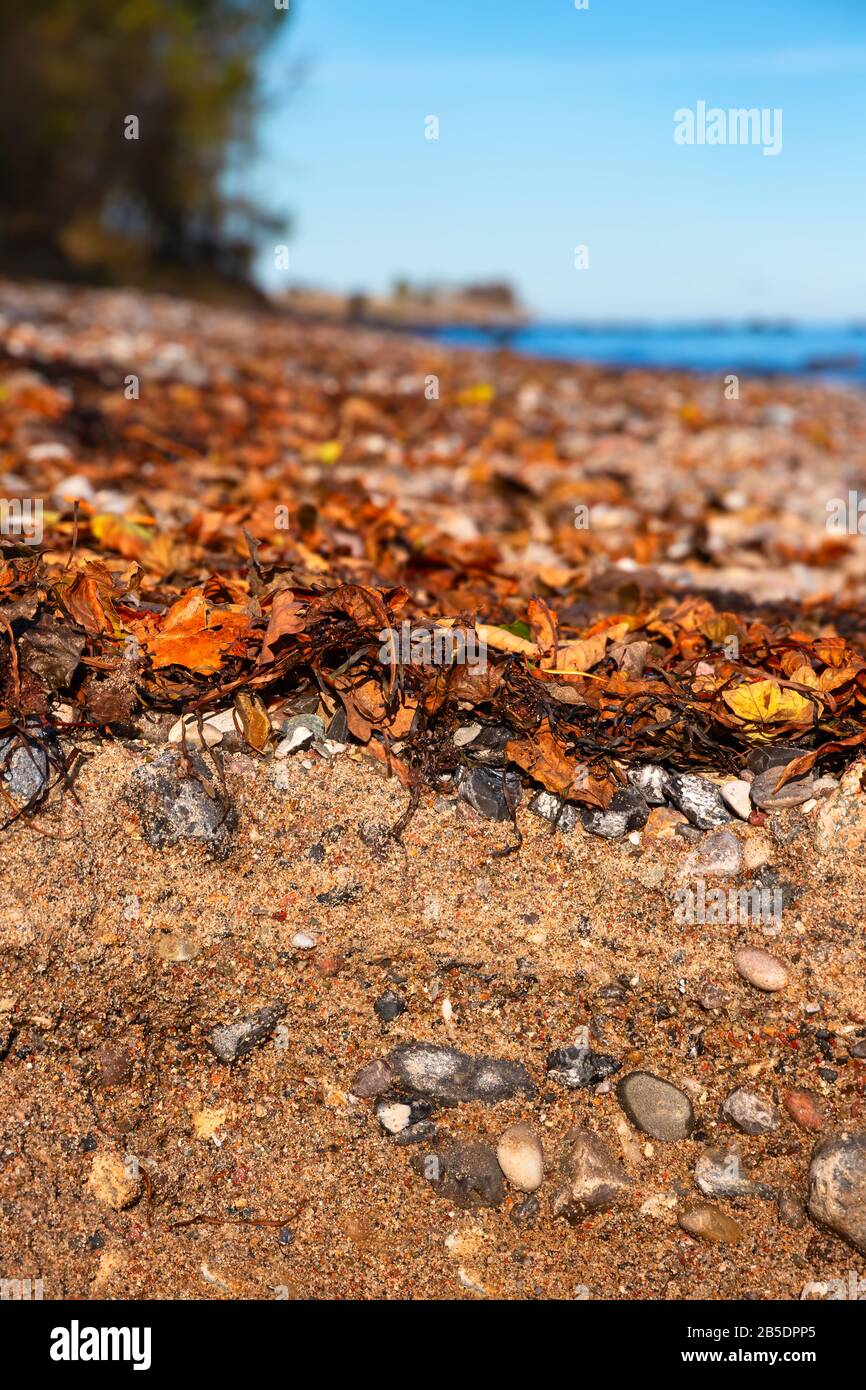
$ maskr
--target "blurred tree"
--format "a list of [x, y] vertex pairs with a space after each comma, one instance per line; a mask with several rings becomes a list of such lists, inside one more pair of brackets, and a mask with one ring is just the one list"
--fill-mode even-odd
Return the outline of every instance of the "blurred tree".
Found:
[[226, 195], [226, 174], [250, 148], [254, 118], [259, 108], [257, 60], [288, 15], [267, 0], [0, 0], [0, 264], [6, 272], [120, 280], [152, 280], [166, 273], [242, 280], [248, 278], [257, 234], [286, 226], [249, 203]]

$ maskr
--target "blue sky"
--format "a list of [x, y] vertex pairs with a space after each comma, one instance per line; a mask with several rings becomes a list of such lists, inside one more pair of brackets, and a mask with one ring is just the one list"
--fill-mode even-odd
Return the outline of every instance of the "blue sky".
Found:
[[[258, 159], [246, 176], [256, 194], [295, 217], [287, 271], [274, 271], [272, 247], [263, 249], [259, 270], [269, 287], [298, 282], [343, 290], [386, 288], [397, 276], [453, 282], [507, 278], [534, 310], [552, 318], [688, 318], [761, 315], [827, 320], [866, 315], [866, 0], [590, 0], [586, 11], [565, 0], [289, 0], [293, 14], [264, 62], [270, 106], [261, 123]], [[752, 145], [676, 145], [673, 113], [700, 102], [719, 107], [782, 108], [782, 151], [774, 158]], [[300, 87], [290, 94], [289, 69], [300, 62], [306, 70]], [[589, 247], [589, 269], [574, 269], [574, 247]], [[424, 139], [425, 117], [439, 118], [439, 141]]]

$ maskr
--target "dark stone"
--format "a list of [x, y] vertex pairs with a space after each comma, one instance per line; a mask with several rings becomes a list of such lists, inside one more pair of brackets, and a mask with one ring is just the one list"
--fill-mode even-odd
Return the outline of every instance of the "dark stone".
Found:
[[504, 1199], [505, 1192], [503, 1176], [493, 1149], [481, 1142], [467, 1142], [446, 1139], [436, 1151], [418, 1155], [412, 1162], [413, 1168], [433, 1184], [439, 1194], [461, 1208], [498, 1207]]
[[211, 1034], [211, 1046], [218, 1057], [224, 1062], [231, 1063], [246, 1055], [258, 1044], [265, 1040], [273, 1031], [280, 1019], [284, 1017], [287, 1011], [286, 1004], [278, 1003], [258, 1010], [238, 1022], [218, 1027]]
[[397, 1082], [409, 1092], [448, 1102], [476, 1100], [491, 1104], [522, 1094], [533, 1097], [536, 1088], [522, 1063], [505, 1059], [482, 1057], [473, 1058], [453, 1047], [415, 1041], [401, 1044], [388, 1054], [387, 1061]]
[[674, 806], [684, 814], [692, 825], [704, 830], [708, 830], [727, 823], [732, 819], [732, 814], [726, 806], [717, 787], [712, 783], [694, 774], [670, 774], [667, 786], [668, 796]]
[[181, 751], [170, 748], [150, 763], [136, 769], [130, 780], [129, 798], [139, 815], [145, 840], [154, 847], [171, 846], [184, 839], [201, 840], [220, 855], [227, 852], [235, 818], [232, 808], [223, 802], [214, 774], [199, 753], [188, 750], [187, 759], [193, 775], [183, 775]]
[[459, 787], [459, 796], [481, 815], [497, 821], [507, 821], [513, 819], [506, 797], [506, 785], [511, 806], [516, 807], [522, 795], [522, 784], [517, 774], [486, 767], [477, 767], [462, 776]]
[[546, 1067], [548, 1075], [560, 1084], [570, 1089], [579, 1089], [595, 1085], [619, 1071], [621, 1063], [611, 1056], [597, 1053], [586, 1047], [571, 1045], [556, 1049], [548, 1057]]
[[392, 990], [387, 990], [374, 1002], [374, 1011], [380, 1020], [387, 1023], [392, 1022], [406, 1010], [406, 1001]]
[[619, 838], [632, 831], [642, 828], [646, 823], [649, 813], [649, 808], [642, 794], [634, 788], [623, 788], [614, 793], [609, 806], [606, 810], [591, 810], [581, 807], [579, 813], [584, 828], [590, 833], [607, 838]]

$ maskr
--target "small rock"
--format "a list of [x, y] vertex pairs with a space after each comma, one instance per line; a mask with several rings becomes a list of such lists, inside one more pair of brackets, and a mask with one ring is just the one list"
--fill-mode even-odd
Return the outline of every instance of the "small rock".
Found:
[[457, 729], [453, 735], [453, 743], [458, 747], [463, 747], [474, 741], [482, 731], [482, 724], [476, 722], [472, 722]]
[[731, 1003], [731, 995], [719, 986], [708, 982], [702, 984], [699, 996], [699, 1002], [702, 1008], [709, 1012], [721, 1012]]
[[849, 1045], [849, 1055], [855, 1059], [866, 1059], [866, 1037]]
[[750, 791], [752, 803], [764, 811], [784, 809], [802, 804], [812, 797], [814, 783], [811, 777], [794, 778], [776, 791], [776, 784], [783, 771], [783, 767], [773, 766], [756, 775], [751, 784]]
[[771, 1190], [762, 1184], [756, 1184], [751, 1181], [744, 1170], [741, 1153], [735, 1148], [721, 1146], [706, 1150], [698, 1159], [695, 1169], [695, 1183], [704, 1195], [719, 1198], [741, 1198], [773, 1195]]
[[654, 807], [650, 812], [644, 830], [645, 837], [649, 840], [663, 840], [672, 838], [680, 828], [689, 825], [682, 813], [670, 807], [663, 807]]
[[717, 787], [705, 779], [693, 774], [671, 774], [668, 779], [668, 796], [675, 806], [686, 816], [690, 823], [700, 829], [709, 830], [725, 824], [731, 820], [731, 815], [724, 803]]
[[384, 1060], [378, 1059], [363, 1067], [357, 1072], [351, 1085], [351, 1093], [360, 1098], [370, 1098], [376, 1096], [389, 1089], [392, 1083], [393, 1075], [391, 1069]]
[[824, 1128], [825, 1116], [817, 1096], [809, 1090], [798, 1088], [784, 1091], [782, 1098], [784, 1108], [798, 1127], [810, 1132], [819, 1132]]
[[743, 779], [735, 778], [721, 785], [720, 792], [722, 799], [728, 808], [732, 811], [742, 820], [748, 820], [752, 807], [750, 796], [750, 783]]
[[156, 942], [156, 953], [160, 959], [175, 963], [184, 963], [194, 958], [198, 953], [198, 947], [190, 938], [178, 932], [167, 930], [159, 933]]
[[404, 999], [392, 990], [387, 990], [374, 1002], [374, 1011], [380, 1020], [387, 1023], [392, 1022], [406, 1010], [406, 1003]]
[[788, 974], [782, 963], [763, 949], [754, 947], [742, 947], [734, 953], [733, 963], [740, 976], [756, 988], [766, 992], [775, 992], [784, 988], [788, 981]]
[[522, 784], [517, 774], [487, 767], [475, 767], [461, 778], [459, 786], [459, 796], [481, 815], [497, 821], [507, 821], [512, 819], [509, 801], [512, 808], [516, 807], [522, 797]]
[[282, 727], [284, 735], [273, 752], [276, 759], [282, 759], [297, 751], [308, 747], [316, 740], [324, 740], [325, 732], [324, 724], [321, 718], [314, 714], [299, 714], [284, 721]]
[[666, 791], [668, 774], [662, 766], [654, 764], [648, 764], [640, 767], [629, 769], [627, 773], [627, 778], [630, 784], [640, 792], [645, 802], [652, 807], [659, 807], [663, 805], [666, 799]]
[[548, 1075], [551, 1079], [570, 1089], [578, 1089], [596, 1085], [619, 1071], [622, 1064], [613, 1057], [597, 1053], [584, 1046], [571, 1045], [556, 1049], [548, 1057], [546, 1067]]
[[812, 1154], [809, 1172], [809, 1212], [814, 1220], [848, 1241], [862, 1253], [866, 1253], [866, 1130], [839, 1132], [818, 1143]]
[[746, 765], [751, 772], [758, 775], [772, 768], [780, 770], [809, 750], [793, 745], [774, 745], [752, 750], [747, 758]]
[[152, 762], [136, 769], [130, 780], [130, 798], [139, 815], [145, 840], [154, 847], [171, 846], [184, 839], [203, 840], [214, 850], [226, 850], [235, 819], [231, 808], [223, 803], [215, 787], [213, 796], [207, 789], [213, 782], [213, 772], [207, 768], [200, 753], [188, 753], [188, 761], [194, 775], [184, 775], [180, 750], [166, 750]]
[[50, 768], [47, 750], [32, 742], [13, 747], [11, 738], [0, 739], [0, 773], [6, 794], [21, 806], [25, 806], [43, 794], [48, 785]]
[[412, 1109], [409, 1103], [382, 1099], [376, 1102], [374, 1109], [377, 1118], [387, 1132], [393, 1135], [399, 1134], [409, 1126], [412, 1120]]
[[291, 945], [297, 949], [304, 950], [312, 950], [316, 945], [316, 938], [304, 932], [296, 932], [291, 939]]
[[578, 810], [576, 806], [546, 791], [541, 791], [534, 796], [529, 804], [529, 810], [556, 825], [557, 829], [565, 833], [570, 833], [578, 821]]
[[700, 1203], [691, 1206], [680, 1214], [678, 1219], [680, 1227], [688, 1233], [710, 1243], [726, 1244], [739, 1243], [745, 1239], [745, 1235], [739, 1223], [717, 1208], [708, 1204]]
[[661, 1141], [670, 1142], [688, 1138], [694, 1128], [695, 1118], [691, 1101], [681, 1090], [669, 1082], [645, 1071], [635, 1071], [620, 1080], [616, 1088], [618, 1098], [628, 1117], [637, 1128]]
[[779, 1112], [771, 1103], [748, 1089], [740, 1088], [730, 1093], [722, 1105], [723, 1113], [729, 1119], [743, 1132], [750, 1135], [757, 1135], [772, 1132], [778, 1128], [780, 1121]]
[[141, 1180], [134, 1165], [126, 1163], [119, 1154], [112, 1152], [101, 1152], [94, 1156], [88, 1183], [88, 1188], [96, 1200], [118, 1211], [128, 1207], [139, 1195], [141, 1188]]
[[742, 851], [739, 839], [730, 830], [724, 829], [711, 832], [704, 835], [697, 846], [686, 857], [677, 875], [678, 881], [684, 881], [707, 875], [735, 875], [739, 873], [742, 861]]
[[517, 1061], [484, 1057], [473, 1058], [455, 1048], [432, 1043], [408, 1042], [400, 1045], [388, 1054], [387, 1061], [398, 1083], [411, 1092], [449, 1102], [475, 1100], [490, 1104], [521, 1094], [531, 1097], [535, 1094], [535, 1087], [525, 1067]]
[[420, 1154], [413, 1160], [412, 1167], [434, 1185], [440, 1195], [462, 1208], [498, 1207], [504, 1199], [505, 1192], [502, 1173], [494, 1151], [484, 1143], [446, 1139], [436, 1151]]
[[581, 806], [578, 812], [584, 828], [590, 833], [607, 838], [619, 838], [632, 831], [640, 829], [646, 824], [649, 812], [649, 808], [641, 793], [633, 788], [623, 788], [614, 793], [607, 810], [590, 810]]
[[805, 1226], [807, 1218], [804, 1206], [797, 1194], [790, 1189], [783, 1189], [779, 1192], [778, 1199], [779, 1221], [783, 1225], [791, 1229], [801, 1229]]
[[542, 1184], [544, 1168], [542, 1145], [532, 1127], [526, 1123], [516, 1123], [503, 1133], [497, 1146], [497, 1158], [504, 1175], [511, 1185], [527, 1193], [534, 1192]]
[[265, 1007], [234, 1023], [217, 1027], [211, 1035], [211, 1045], [218, 1058], [227, 1063], [231, 1063], [246, 1055], [259, 1043], [265, 1040], [273, 1031], [280, 1019], [284, 1017], [287, 1011], [287, 1005], [281, 1003]]
[[170, 744], [181, 744], [185, 737], [186, 746], [195, 748], [216, 746], [221, 743], [225, 734], [235, 732], [236, 728], [233, 709], [203, 715], [201, 722], [202, 727], [200, 733], [198, 716], [189, 714], [176, 721], [169, 731], [168, 740]]
[[540, 1213], [540, 1202], [535, 1194], [531, 1194], [512, 1208], [509, 1214], [510, 1220], [516, 1225], [531, 1225], [538, 1217]]
[[600, 1136], [587, 1129], [574, 1128], [564, 1138], [560, 1164], [563, 1181], [554, 1194], [552, 1202], [553, 1214], [574, 1223], [589, 1213], [607, 1210], [618, 1204], [632, 1188], [632, 1181]]
[[96, 1060], [98, 1069], [97, 1084], [102, 1087], [118, 1086], [128, 1082], [132, 1074], [133, 1064], [131, 1055], [124, 1046], [104, 1044], [96, 1051]]

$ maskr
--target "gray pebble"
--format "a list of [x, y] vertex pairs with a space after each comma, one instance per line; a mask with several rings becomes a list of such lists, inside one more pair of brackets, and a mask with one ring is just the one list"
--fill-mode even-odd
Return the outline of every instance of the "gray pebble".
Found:
[[616, 1088], [619, 1101], [629, 1118], [637, 1128], [661, 1141], [670, 1142], [688, 1138], [694, 1129], [695, 1119], [692, 1103], [686, 1094], [672, 1084], [648, 1072], [636, 1071], [621, 1079]]
[[49, 761], [46, 749], [32, 742], [12, 748], [11, 738], [0, 739], [0, 765], [5, 792], [22, 807], [35, 800], [46, 790], [49, 779]]
[[441, 1196], [463, 1209], [499, 1206], [506, 1195], [503, 1176], [494, 1151], [488, 1145], [478, 1142], [465, 1142], [447, 1138], [434, 1151], [421, 1153], [412, 1162], [413, 1168], [429, 1181]]
[[534, 796], [528, 805], [530, 811], [556, 825], [556, 828], [565, 833], [571, 832], [578, 821], [578, 810], [576, 806], [546, 791], [541, 791]]
[[634, 1186], [631, 1179], [600, 1136], [587, 1129], [575, 1128], [568, 1133], [563, 1142], [560, 1165], [562, 1181], [554, 1193], [552, 1201], [553, 1214], [574, 1223], [589, 1213], [607, 1210], [619, 1204]]
[[287, 1005], [279, 1003], [260, 1009], [235, 1023], [216, 1027], [211, 1036], [211, 1046], [218, 1057], [223, 1061], [229, 1063], [234, 1062], [248, 1053], [271, 1034], [279, 1021], [287, 1013]]
[[363, 1067], [358, 1071], [351, 1084], [351, 1093], [362, 1098], [369, 1098], [380, 1094], [388, 1089], [392, 1085], [393, 1074], [387, 1063], [380, 1058]]
[[627, 778], [630, 784], [642, 794], [643, 798], [649, 806], [660, 806], [665, 803], [666, 797], [668, 774], [662, 766], [655, 764], [649, 764], [627, 770]]
[[611, 1056], [596, 1053], [587, 1047], [572, 1045], [556, 1049], [548, 1057], [546, 1066], [548, 1075], [551, 1079], [570, 1089], [579, 1089], [597, 1085], [620, 1070], [621, 1063]]
[[751, 799], [758, 808], [764, 810], [774, 810], [797, 806], [810, 799], [814, 793], [814, 780], [808, 776], [791, 780], [776, 791], [776, 783], [783, 770], [780, 766], [774, 765], [754, 777], [750, 789]]
[[778, 1128], [780, 1121], [779, 1111], [769, 1102], [755, 1093], [744, 1088], [739, 1088], [730, 1093], [722, 1105], [723, 1113], [729, 1119], [743, 1132], [750, 1135], [770, 1133]]
[[608, 838], [620, 838], [626, 834], [643, 827], [646, 823], [649, 812], [648, 806], [640, 792], [633, 788], [623, 788], [614, 793], [607, 810], [591, 810], [581, 807], [579, 813], [583, 826], [589, 833]]
[[[224, 805], [216, 789], [213, 769], [207, 766], [199, 753], [187, 753], [189, 765], [197, 775], [182, 776], [182, 758], [179, 750], [169, 749], [150, 763], [136, 769], [131, 776], [129, 796], [140, 818], [144, 839], [154, 847], [171, 846], [183, 839], [202, 840], [213, 850], [226, 850], [235, 819], [231, 808]], [[214, 795], [210, 794], [207, 787], [214, 787]]]
[[813, 1152], [809, 1172], [809, 1212], [814, 1220], [848, 1241], [862, 1253], [866, 1253], [866, 1130], [838, 1132], [819, 1142]]
[[415, 1094], [449, 1102], [476, 1100], [491, 1104], [522, 1094], [533, 1097], [536, 1088], [523, 1064], [512, 1060], [470, 1056], [453, 1047], [423, 1042], [408, 1042], [398, 1046], [388, 1054], [387, 1061], [398, 1084]]
[[518, 776], [510, 772], [506, 774], [499, 770], [486, 767], [477, 767], [462, 776], [459, 786], [459, 796], [481, 815], [497, 821], [512, 820], [506, 795], [506, 786], [511, 806], [516, 807], [522, 795], [522, 785]]
[[762, 1184], [755, 1184], [746, 1174], [740, 1152], [733, 1147], [715, 1147], [705, 1151], [697, 1161], [695, 1169], [695, 1183], [704, 1195], [718, 1198], [767, 1197], [774, 1195], [771, 1189]]
[[379, 1019], [384, 1022], [392, 1022], [406, 1010], [405, 1000], [393, 990], [387, 990], [374, 1002], [374, 1011]]
[[673, 805], [685, 815], [691, 824], [700, 829], [712, 829], [727, 823], [732, 819], [731, 814], [725, 805], [718, 789], [714, 784], [694, 774], [671, 774], [668, 779], [668, 796]]

